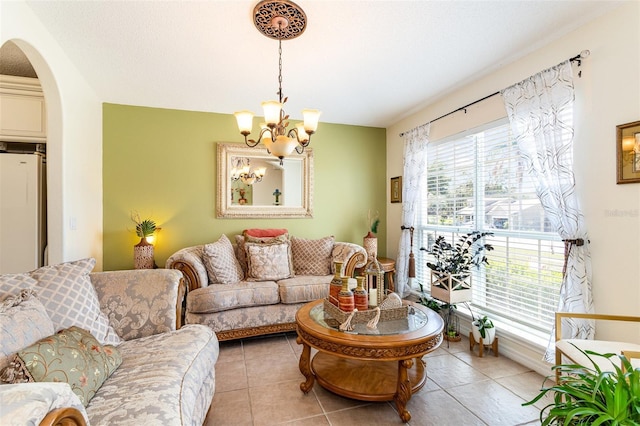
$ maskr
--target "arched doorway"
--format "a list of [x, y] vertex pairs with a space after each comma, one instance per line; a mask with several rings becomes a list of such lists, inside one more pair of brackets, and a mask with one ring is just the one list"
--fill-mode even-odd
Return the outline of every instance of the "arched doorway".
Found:
[[40, 53], [28, 43], [15, 39], [6, 41], [0, 48], [0, 67], [1, 73], [33, 78], [38, 78], [46, 103], [46, 214], [46, 260], [48, 264], [60, 262], [63, 257], [62, 195], [62, 128], [60, 95], [52, 73]]

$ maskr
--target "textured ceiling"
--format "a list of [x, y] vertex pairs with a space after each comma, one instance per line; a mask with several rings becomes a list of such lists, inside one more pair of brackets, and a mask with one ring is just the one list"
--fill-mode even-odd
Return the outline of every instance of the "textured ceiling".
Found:
[[[458, 86], [482, 76], [540, 47], [617, 6], [620, 2], [579, 0], [573, 1], [346, 1], [298, 0], [308, 17], [308, 28], [299, 38], [283, 41], [283, 91], [288, 98], [287, 113], [299, 120], [302, 107], [317, 108], [324, 112], [320, 120], [326, 122], [385, 127], [446, 94]], [[260, 34], [253, 25], [251, 15], [257, 1], [54, 1], [27, 1], [27, 3], [104, 102], [226, 113], [248, 108], [261, 115], [260, 101], [276, 98], [278, 61], [277, 42]]]

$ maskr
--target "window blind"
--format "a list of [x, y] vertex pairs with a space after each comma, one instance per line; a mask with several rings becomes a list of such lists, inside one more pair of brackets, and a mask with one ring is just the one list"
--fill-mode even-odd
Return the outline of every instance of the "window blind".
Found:
[[417, 282], [423, 284], [425, 292], [429, 291], [430, 271], [425, 264], [430, 261], [428, 252], [419, 250], [422, 246], [429, 251], [437, 236], [443, 235], [452, 245], [461, 234], [476, 230], [494, 232], [484, 241], [493, 245], [495, 249], [488, 253], [489, 265], [473, 271], [472, 307], [519, 326], [545, 332], [552, 330], [562, 276], [564, 246], [556, 232], [552, 229], [536, 194], [534, 183], [525, 170], [508, 122], [504, 119], [432, 144], [428, 145], [426, 180], [421, 198], [415, 244]]

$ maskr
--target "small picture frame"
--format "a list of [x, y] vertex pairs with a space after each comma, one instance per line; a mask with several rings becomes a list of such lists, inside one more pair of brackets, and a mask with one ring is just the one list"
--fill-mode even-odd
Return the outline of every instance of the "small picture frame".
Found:
[[629, 123], [623, 124], [616, 126], [616, 141], [617, 163], [617, 184], [636, 183], [640, 183], [640, 121], [636, 121]]
[[399, 176], [391, 178], [390, 183], [390, 197], [391, 203], [402, 203], [402, 178], [403, 177]]

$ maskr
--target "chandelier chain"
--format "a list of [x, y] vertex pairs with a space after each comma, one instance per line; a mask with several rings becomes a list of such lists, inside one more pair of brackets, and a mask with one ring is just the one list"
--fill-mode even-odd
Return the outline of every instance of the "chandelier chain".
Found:
[[281, 104], [283, 99], [282, 84], [282, 39], [280, 36], [281, 25], [279, 25], [278, 28], [278, 37], [279, 47], [278, 51], [279, 59], [279, 74], [278, 78], [279, 86], [279, 101]]

